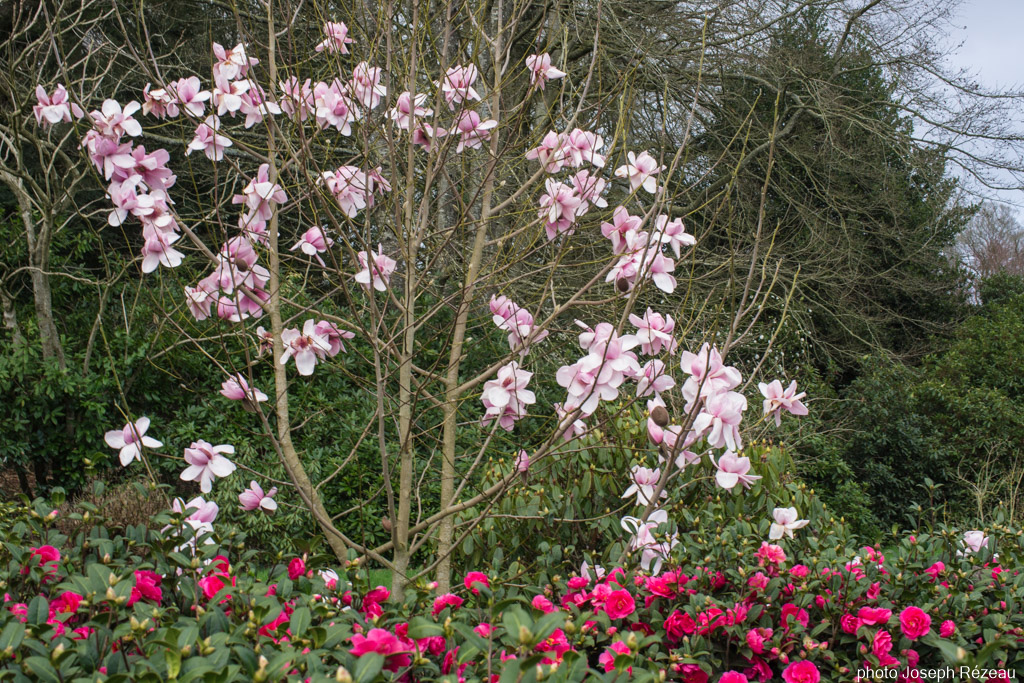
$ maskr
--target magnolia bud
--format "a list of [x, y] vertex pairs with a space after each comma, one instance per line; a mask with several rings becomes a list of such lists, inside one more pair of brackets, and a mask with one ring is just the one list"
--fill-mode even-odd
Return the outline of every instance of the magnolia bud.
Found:
[[628, 280], [624, 278], [621, 278], [616, 281], [616, 287], [620, 292], [624, 293], [629, 291], [630, 284]]
[[390, 533], [393, 527], [392, 523], [389, 517], [382, 517], [381, 522], [382, 526], [385, 531]]
[[666, 408], [659, 405], [654, 408], [651, 412], [650, 415], [655, 424], [661, 427], [667, 426], [669, 422], [669, 414]]

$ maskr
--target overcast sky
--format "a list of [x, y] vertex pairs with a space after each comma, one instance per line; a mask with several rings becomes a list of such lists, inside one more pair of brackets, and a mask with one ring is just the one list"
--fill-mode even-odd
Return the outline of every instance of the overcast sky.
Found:
[[[1024, 40], [1021, 35], [1024, 30], [1024, 0], [963, 0], [959, 15], [951, 22], [957, 27], [949, 38], [952, 45], [960, 44], [959, 50], [951, 58], [953, 66], [966, 68], [974, 74], [982, 85], [992, 88], [1024, 88]], [[1018, 205], [1024, 205], [1024, 192], [1002, 192], [1000, 198]]]

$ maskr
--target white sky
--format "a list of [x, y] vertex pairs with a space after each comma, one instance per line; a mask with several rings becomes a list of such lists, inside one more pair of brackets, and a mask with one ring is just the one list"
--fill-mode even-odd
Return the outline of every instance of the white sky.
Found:
[[[965, 68], [973, 74], [983, 87], [1005, 89], [1024, 89], [1024, 0], [963, 0], [958, 15], [952, 22], [954, 26], [953, 33], [949, 38], [953, 46], [960, 44], [958, 51], [950, 58], [953, 66]], [[999, 198], [1019, 206], [1024, 204], [1024, 192], [1006, 192], [999, 193]]]

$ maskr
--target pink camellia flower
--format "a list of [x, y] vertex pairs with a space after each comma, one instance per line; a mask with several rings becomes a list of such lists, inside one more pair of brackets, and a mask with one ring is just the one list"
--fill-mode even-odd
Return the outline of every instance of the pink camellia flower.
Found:
[[480, 95], [472, 86], [478, 76], [478, 71], [475, 65], [464, 66], [458, 65], [448, 69], [439, 86], [445, 99], [453, 110], [457, 104], [467, 100], [481, 100]]
[[249, 386], [244, 376], [239, 373], [230, 377], [222, 383], [221, 394], [230, 400], [241, 401], [246, 401], [252, 403], [264, 402], [268, 400], [268, 396], [264, 393], [257, 389]]
[[728, 671], [723, 674], [718, 683], [749, 683], [747, 676], [739, 672], [733, 671]]
[[891, 610], [883, 608], [877, 608], [865, 606], [860, 608], [857, 614], [857, 619], [861, 624], [870, 626], [877, 625], [886, 625], [892, 616]]
[[371, 67], [365, 60], [354, 67], [352, 78], [349, 83], [349, 90], [356, 102], [370, 109], [377, 108], [383, 96], [387, 95], [387, 88], [381, 84], [382, 69], [378, 67]]
[[[632, 473], [632, 483], [626, 490], [621, 497], [626, 498], [636, 493], [636, 506], [645, 506], [653, 499], [655, 490], [661, 477], [660, 469], [656, 469], [652, 470], [635, 464], [631, 469]], [[667, 497], [667, 492], [663, 490], [660, 497]]]
[[432, 616], [437, 617], [446, 607], [451, 607], [453, 610], [458, 608], [463, 604], [464, 600], [460, 597], [450, 593], [438, 596], [434, 601], [432, 609]]
[[128, 603], [129, 607], [142, 598], [159, 604], [162, 599], [162, 592], [161, 585], [163, 578], [160, 574], [149, 570], [135, 570], [134, 574], [135, 580], [135, 584], [132, 588]]
[[951, 620], [944, 620], [940, 626], [939, 633], [940, 637], [949, 639], [955, 633], [956, 629], [956, 624]]
[[545, 181], [545, 193], [539, 198], [539, 216], [544, 222], [547, 239], [552, 240], [560, 233], [572, 234], [575, 221], [582, 202], [573, 187], [550, 178]]
[[62, 84], [58, 84], [52, 95], [48, 95], [42, 85], [37, 85], [35, 92], [38, 104], [33, 107], [33, 112], [38, 124], [42, 126], [55, 124], [61, 122], [72, 122], [72, 115], [80, 119], [83, 115], [83, 111], [77, 104], [70, 102], [67, 90]]
[[742, 440], [739, 430], [739, 426], [742, 419], [742, 413], [748, 405], [746, 399], [741, 393], [729, 391], [712, 395], [706, 398], [702, 410], [694, 421], [693, 426], [694, 431], [705, 436], [708, 444], [711, 448], [726, 448], [731, 451], [742, 447]]
[[525, 388], [534, 374], [520, 368], [517, 362], [513, 361], [498, 370], [496, 379], [487, 381], [484, 386], [481, 399], [485, 407], [485, 413], [481, 422], [485, 426], [495, 419], [499, 419], [499, 425], [507, 431], [511, 431], [516, 421], [526, 416], [526, 406], [534, 404], [536, 400], [535, 393]]
[[197, 76], [190, 77], [182, 78], [168, 86], [171, 93], [176, 99], [177, 103], [189, 114], [194, 117], [201, 117], [205, 111], [205, 103], [213, 96], [210, 92], [202, 89], [201, 81]]
[[627, 163], [615, 170], [615, 176], [628, 179], [632, 192], [641, 187], [649, 193], [654, 194], [657, 189], [657, 182], [655, 175], [666, 168], [660, 164], [645, 151], [637, 155], [633, 152], [627, 153]]
[[817, 666], [812, 662], [805, 660], [801, 660], [789, 664], [782, 674], [783, 681], [786, 683], [819, 683], [821, 678]]
[[321, 266], [327, 266], [320, 255], [326, 252], [334, 243], [333, 239], [327, 237], [322, 228], [318, 226], [312, 226], [303, 233], [299, 241], [289, 249], [292, 251], [299, 249], [305, 254], [312, 256], [318, 261]]
[[224, 150], [233, 144], [229, 138], [219, 134], [220, 126], [220, 118], [216, 115], [210, 115], [202, 122], [198, 126], [195, 132], [195, 136], [188, 146], [186, 156], [193, 151], [202, 151], [212, 161], [219, 161], [223, 159]]
[[552, 66], [552, 60], [550, 54], [546, 53], [530, 55], [526, 57], [525, 62], [526, 66], [530, 73], [530, 84], [544, 91], [546, 82], [550, 80], [563, 78], [566, 74], [562, 71]]
[[715, 477], [719, 486], [728, 489], [734, 488], [740, 482], [744, 487], [749, 488], [761, 476], [748, 474], [751, 468], [750, 457], [738, 456], [733, 451], [726, 451], [716, 462], [712, 455], [712, 461], [717, 469]]
[[299, 557], [295, 557], [289, 562], [287, 570], [289, 578], [294, 581], [305, 573], [305, 563], [303, 559]]
[[272, 512], [276, 510], [278, 506], [273, 497], [277, 492], [277, 487], [274, 487], [265, 493], [260, 485], [255, 481], [250, 481], [250, 487], [239, 494], [239, 501], [243, 510], [250, 511], [261, 509], [267, 512]]
[[463, 110], [455, 121], [455, 128], [451, 131], [460, 135], [456, 148], [456, 153], [460, 153], [465, 149], [479, 149], [484, 141], [490, 140], [490, 131], [499, 124], [495, 119], [482, 120], [477, 111]]
[[[617, 655], [630, 655], [631, 651], [628, 645], [622, 641], [616, 641], [611, 644], [608, 649], [599, 656], [599, 663], [604, 669], [606, 673], [613, 671], [615, 667], [614, 661]], [[631, 674], [633, 672], [630, 666], [627, 673]]]
[[479, 595], [479, 589], [475, 587], [475, 584], [480, 584], [486, 588], [490, 587], [488, 576], [482, 572], [476, 571], [472, 571], [467, 573], [464, 579], [464, 584], [465, 588], [475, 595]]
[[202, 493], [207, 493], [211, 491], [214, 478], [218, 477], [222, 478], [228, 476], [235, 471], [236, 465], [226, 458], [223, 454], [232, 454], [236, 451], [232, 445], [220, 445], [214, 446], [204, 440], [200, 440], [192, 443], [189, 448], [184, 449], [184, 457], [189, 466], [181, 473], [180, 478], [185, 481], [199, 481]]
[[914, 606], [909, 606], [900, 613], [899, 617], [902, 633], [911, 640], [915, 640], [925, 635], [930, 631], [931, 623], [931, 618], [925, 611], [918, 607]]
[[640, 343], [641, 352], [647, 355], [657, 355], [664, 349], [670, 354], [675, 354], [678, 344], [672, 335], [674, 328], [675, 322], [671, 316], [663, 316], [648, 307], [646, 312], [642, 318], [634, 314], [630, 314], [629, 320], [637, 329], [635, 336]]
[[473, 629], [475, 633], [484, 638], [489, 638], [493, 630], [492, 625], [486, 622], [482, 622]]
[[538, 147], [529, 150], [524, 157], [529, 160], [537, 159], [546, 173], [556, 173], [561, 170], [565, 163], [565, 154], [563, 148], [562, 136], [554, 131], [550, 131], [545, 136]]
[[316, 52], [321, 52], [325, 50], [329, 53], [333, 53], [348, 54], [347, 44], [351, 44], [354, 41], [348, 37], [348, 26], [343, 22], [325, 22], [323, 29], [325, 39], [314, 47]]
[[888, 655], [892, 648], [892, 639], [891, 634], [884, 630], [878, 630], [872, 640], [871, 647], [873, 655], [881, 658], [885, 655]]
[[808, 524], [810, 520], [802, 520], [798, 519], [799, 515], [795, 507], [787, 508], [775, 508], [772, 513], [774, 520], [770, 527], [769, 536], [769, 540], [778, 540], [786, 536], [793, 538], [795, 530], [802, 528]]
[[781, 411], [785, 410], [794, 415], [808, 415], [808, 410], [800, 400], [805, 396], [805, 392], [796, 393], [796, 383], [795, 379], [784, 391], [780, 380], [773, 380], [770, 384], [759, 383], [759, 388], [765, 399], [763, 403], [764, 416], [773, 415], [777, 428], [781, 423]]
[[604, 602], [603, 608], [611, 620], [624, 618], [634, 613], [635, 609], [635, 602], [633, 596], [625, 589], [621, 589], [610, 592]]
[[663, 244], [669, 244], [678, 259], [681, 254], [681, 246], [691, 246], [695, 244], [695, 237], [686, 233], [685, 228], [681, 219], [669, 220], [668, 215], [660, 215], [656, 218], [654, 233], [656, 239]]
[[358, 633], [353, 634], [350, 639], [353, 646], [348, 653], [358, 657], [371, 653], [376, 653], [384, 656], [386, 660], [384, 668], [390, 671], [396, 671], [411, 664], [411, 658], [409, 654], [412, 650], [412, 644], [405, 644], [394, 634], [384, 629], [378, 628], [371, 628], [365, 635]]
[[398, 96], [395, 107], [388, 111], [389, 118], [394, 121], [398, 128], [408, 131], [412, 129], [415, 121], [419, 118], [433, 115], [433, 110], [425, 106], [428, 98], [427, 93], [417, 93], [414, 99], [410, 91], [405, 91]]
[[551, 600], [542, 595], [537, 595], [532, 598], [531, 605], [536, 610], [546, 613], [550, 613], [556, 610], [556, 609]]
[[786, 561], [786, 557], [783, 547], [762, 541], [761, 545], [756, 554], [758, 560], [759, 566], [774, 565], [780, 565]]
[[104, 440], [111, 448], [119, 449], [119, 456], [122, 466], [126, 466], [136, 459], [141, 459], [142, 447], [157, 448], [163, 446], [162, 442], [144, 435], [150, 426], [150, 419], [146, 417], [141, 417], [133, 423], [128, 423], [120, 430], [112, 430], [105, 433]]
[[228, 52], [220, 43], [213, 42], [212, 47], [216, 61], [213, 68], [215, 76], [219, 76], [231, 81], [240, 77], [245, 77], [250, 66], [258, 64], [259, 60], [247, 56], [244, 45], [240, 42]]
[[307, 376], [312, 374], [318, 359], [323, 359], [330, 348], [330, 343], [324, 331], [318, 329], [313, 319], [308, 319], [304, 324], [301, 334], [295, 327], [283, 330], [281, 336], [282, 343], [285, 348], [280, 360], [281, 365], [285, 364], [294, 355], [296, 368], [300, 375]]
[[[384, 254], [382, 245], [378, 244], [378, 253], [359, 251], [357, 256], [361, 270], [355, 276], [355, 282], [359, 283], [368, 291], [372, 281], [372, 287], [378, 291], [385, 291], [396, 268], [397, 262]], [[373, 271], [371, 278], [371, 266]]]
[[937, 581], [938, 577], [945, 569], [945, 564], [941, 561], [937, 561], [923, 572], [930, 576], [932, 581]]

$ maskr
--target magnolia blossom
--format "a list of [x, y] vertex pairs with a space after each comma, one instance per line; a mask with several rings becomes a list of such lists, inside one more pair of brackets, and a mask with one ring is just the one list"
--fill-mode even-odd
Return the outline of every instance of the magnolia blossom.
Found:
[[327, 237], [322, 228], [318, 226], [312, 226], [303, 233], [299, 241], [289, 249], [292, 251], [299, 249], [304, 253], [315, 258], [322, 267], [326, 265], [320, 255], [321, 253], [325, 253], [334, 243], [333, 239]]
[[308, 117], [310, 112], [316, 109], [315, 98], [311, 85], [311, 79], [305, 79], [301, 84], [296, 76], [292, 76], [283, 81], [279, 81], [278, 85], [282, 95], [280, 106], [283, 112], [291, 116], [296, 116], [300, 122], [304, 122]]
[[419, 118], [433, 115], [433, 110], [425, 106], [428, 98], [427, 93], [417, 93], [414, 98], [410, 92], [406, 91], [397, 96], [395, 107], [388, 111], [389, 118], [394, 121], [397, 127], [403, 130], [411, 130], [414, 121]]
[[653, 195], [657, 189], [657, 181], [654, 176], [665, 168], [645, 151], [637, 155], [633, 152], [627, 153], [627, 163], [615, 170], [616, 177], [628, 179], [632, 191], [642, 188]]
[[659, 526], [668, 522], [667, 511], [659, 509], [651, 513], [646, 522], [634, 517], [627, 516], [622, 519], [621, 524], [623, 529], [634, 534], [630, 542], [631, 549], [641, 551], [641, 565], [645, 571], [650, 571], [653, 576], [658, 574], [664, 561], [678, 542], [677, 534], [673, 533], [662, 541], [658, 541], [655, 531]]
[[970, 530], [963, 533], [964, 554], [979, 553], [982, 548], [988, 547], [989, 539], [982, 530]]
[[268, 396], [264, 393], [254, 387], [250, 387], [243, 375], [239, 373], [230, 377], [222, 383], [221, 394], [230, 400], [241, 401], [252, 403], [264, 402], [268, 400]]
[[481, 99], [479, 94], [472, 86], [478, 76], [478, 71], [475, 65], [464, 66], [459, 65], [451, 67], [447, 70], [439, 85], [446, 101], [453, 110], [457, 104], [467, 100], [477, 101]]
[[530, 82], [532, 86], [536, 86], [543, 90], [547, 81], [550, 80], [563, 78], [566, 73], [552, 66], [552, 60], [550, 54], [546, 53], [530, 55], [526, 57], [525, 62], [527, 68], [530, 72]]
[[[169, 85], [169, 90], [175, 97], [179, 105], [191, 116], [200, 117], [205, 113], [205, 103], [213, 96], [210, 92], [202, 89], [201, 81], [197, 76], [185, 77]], [[168, 108], [168, 115], [173, 115]]]
[[387, 88], [381, 84], [382, 69], [378, 67], [372, 67], [365, 61], [360, 63], [354, 68], [352, 78], [349, 84], [350, 91], [354, 99], [365, 107], [373, 109], [378, 106], [383, 96], [387, 95]]
[[184, 449], [184, 457], [189, 466], [181, 473], [180, 478], [185, 481], [199, 481], [201, 492], [206, 493], [211, 491], [213, 481], [215, 477], [225, 478], [235, 471], [236, 465], [226, 458], [224, 454], [232, 454], [236, 451], [232, 445], [220, 445], [214, 446], [203, 440], [192, 442], [189, 448]]
[[360, 283], [368, 292], [371, 285], [375, 290], [383, 292], [387, 289], [390, 279], [396, 268], [397, 262], [384, 254], [382, 245], [378, 244], [378, 253], [362, 251], [358, 252], [357, 257], [361, 269], [354, 277], [355, 282]]
[[366, 173], [354, 166], [346, 165], [339, 168], [335, 171], [326, 171], [322, 173], [318, 182], [324, 184], [334, 197], [342, 211], [350, 218], [355, 218], [359, 211], [372, 204], [372, 189]]
[[218, 43], [214, 42], [212, 47], [216, 61], [213, 68], [214, 74], [228, 80], [232, 80], [241, 77], [245, 77], [250, 66], [258, 64], [259, 60], [247, 56], [244, 46], [241, 42], [229, 51]]
[[140, 109], [141, 105], [135, 101], [129, 102], [122, 107], [116, 100], [108, 99], [103, 102], [100, 110], [90, 112], [90, 116], [93, 122], [94, 129], [102, 136], [113, 139], [117, 139], [124, 135], [132, 137], [139, 137], [142, 133], [141, 124], [131, 116]]
[[[180, 551], [186, 547], [191, 547], [195, 550], [196, 541], [200, 535], [213, 533], [213, 522], [219, 513], [219, 506], [213, 501], [207, 501], [201, 496], [197, 496], [186, 503], [182, 498], [176, 498], [172, 503], [172, 511], [178, 514], [185, 514], [187, 510], [192, 510], [183, 521], [193, 530], [193, 539], [177, 547], [175, 551]], [[208, 537], [204, 543], [213, 545], [213, 539]], [[163, 531], [167, 531], [172, 527], [166, 527]]]
[[495, 419], [499, 419], [499, 425], [507, 431], [511, 431], [516, 421], [526, 416], [526, 406], [534, 404], [536, 400], [534, 392], [525, 388], [534, 374], [519, 368], [518, 362], [513, 361], [498, 370], [497, 378], [485, 383], [481, 398], [486, 410], [481, 423], [486, 426]]
[[287, 195], [279, 183], [271, 182], [269, 177], [270, 169], [269, 164], [261, 164], [258, 170], [256, 178], [250, 179], [240, 195], [233, 195], [232, 204], [244, 204], [249, 216], [266, 221], [272, 217], [274, 206], [282, 204], [287, 201]]
[[612, 223], [604, 222], [601, 226], [601, 231], [603, 236], [611, 240], [614, 254], [622, 254], [626, 249], [628, 235], [637, 233], [642, 225], [643, 221], [641, 217], [630, 215], [625, 207], [619, 205], [613, 212]]
[[249, 488], [239, 494], [239, 501], [243, 510], [250, 511], [261, 509], [267, 512], [272, 512], [276, 510], [278, 506], [273, 497], [277, 492], [277, 487], [273, 487], [266, 494], [256, 481], [251, 481]]
[[212, 91], [212, 103], [218, 116], [224, 116], [227, 112], [233, 116], [242, 108], [242, 97], [248, 91], [250, 86], [249, 82], [244, 80], [232, 81], [220, 77], [215, 80], [215, 85]]
[[[606, 571], [602, 566], [596, 565], [591, 566], [585, 561], [581, 564], [580, 576], [588, 581], [592, 579], [596, 580], [600, 580], [606, 575]], [[594, 573], [592, 578], [591, 574], [591, 569]]]
[[425, 122], [418, 122], [412, 131], [412, 141], [414, 145], [423, 147], [425, 151], [429, 153], [433, 150], [435, 141], [447, 135], [448, 131], [443, 128], [433, 126]]
[[801, 520], [795, 507], [788, 508], [775, 508], [772, 513], [774, 520], [770, 527], [769, 536], [769, 540], [778, 540], [786, 536], [794, 538], [794, 531], [802, 528], [808, 524], [810, 520]]
[[142, 255], [143, 259], [141, 269], [143, 273], [151, 273], [160, 265], [171, 268], [179, 266], [182, 262], [184, 255], [175, 249], [171, 245], [178, 240], [180, 236], [174, 233], [157, 230], [147, 231], [145, 233], [145, 241], [142, 248]]
[[457, 132], [460, 136], [456, 149], [456, 153], [460, 153], [466, 148], [479, 149], [483, 142], [490, 139], [490, 130], [497, 126], [498, 122], [493, 119], [483, 121], [477, 111], [465, 110], [460, 113], [455, 122], [455, 128], [452, 132]]
[[104, 441], [112, 448], [119, 449], [119, 458], [122, 466], [126, 466], [136, 459], [141, 459], [142, 447], [157, 448], [163, 446], [162, 442], [144, 435], [150, 426], [150, 419], [146, 417], [140, 417], [133, 423], [126, 424], [121, 430], [113, 430], [105, 432]]
[[712, 462], [717, 467], [716, 480], [717, 484], [726, 489], [731, 489], [740, 483], [748, 489], [761, 476], [749, 474], [751, 467], [750, 459], [745, 456], [737, 456], [733, 451], [726, 451], [717, 461], [711, 456]]
[[604, 155], [599, 154], [599, 150], [604, 146], [603, 138], [595, 133], [576, 128], [561, 138], [563, 153], [566, 160], [566, 164], [575, 168], [580, 166], [585, 162], [589, 163], [598, 168], [603, 168], [607, 162]]
[[202, 151], [212, 161], [218, 161], [223, 160], [224, 150], [233, 144], [229, 138], [218, 133], [220, 126], [220, 118], [215, 115], [209, 115], [196, 129], [195, 136], [186, 149], [186, 156], [193, 151]]
[[576, 219], [582, 201], [572, 186], [550, 178], [545, 181], [546, 193], [541, 196], [539, 202], [539, 216], [544, 222], [547, 239], [552, 240], [560, 233], [572, 234], [572, 227]]
[[635, 336], [639, 342], [642, 353], [649, 355], [660, 354], [663, 348], [670, 354], [674, 355], [679, 344], [672, 335], [674, 328], [675, 322], [669, 314], [664, 316], [648, 307], [643, 317], [630, 313], [629, 320], [637, 329]]
[[770, 415], [774, 416], [776, 427], [781, 425], [781, 411], [785, 410], [794, 415], [808, 415], [808, 410], [800, 400], [805, 396], [805, 392], [796, 393], [796, 384], [795, 379], [784, 391], [780, 380], [773, 380], [770, 384], [759, 383], [759, 388], [765, 399], [763, 403], [763, 410], [766, 417]]
[[728, 391], [712, 395], [706, 398], [702, 410], [694, 421], [693, 430], [706, 436], [708, 444], [711, 448], [727, 448], [731, 451], [742, 447], [742, 441], [739, 429], [743, 411], [747, 409], [747, 400], [743, 395], [737, 392]]
[[[620, 497], [625, 498], [636, 494], [636, 506], [645, 506], [654, 499], [654, 493], [660, 480], [661, 473], [659, 468], [652, 470], [635, 464], [631, 469], [632, 475], [632, 483]], [[659, 497], [663, 498], [668, 495], [663, 489]]]
[[[573, 411], [565, 409], [561, 403], [554, 403], [553, 405], [558, 421], [558, 426], [556, 431], [561, 432], [564, 441], [569, 441], [583, 435], [586, 431], [586, 425], [582, 419], [571, 417]], [[581, 415], [585, 417], [588, 415], [581, 411]]]
[[73, 114], [75, 118], [80, 118], [84, 115], [82, 110], [77, 104], [70, 102], [67, 90], [62, 84], [58, 84], [52, 95], [48, 95], [42, 85], [37, 85], [35, 92], [38, 104], [33, 107], [33, 112], [38, 124], [42, 126], [55, 124], [63, 121], [71, 123]]
[[282, 345], [285, 347], [279, 363], [285, 365], [290, 357], [294, 356], [296, 368], [300, 375], [307, 376], [312, 374], [318, 359], [324, 359], [332, 346], [325, 330], [318, 329], [314, 319], [308, 319], [304, 324], [302, 332], [295, 328], [284, 329], [281, 334]]
[[641, 369], [640, 375], [638, 379], [637, 392], [637, 397], [644, 397], [653, 394], [657, 395], [664, 391], [672, 389], [676, 384], [675, 380], [665, 372], [665, 363], [659, 359], [652, 359], [645, 364]]
[[602, 196], [606, 187], [606, 181], [599, 176], [592, 176], [588, 170], [580, 170], [570, 178], [570, 182], [582, 202], [576, 214], [580, 215], [585, 214], [591, 204], [599, 208], [607, 208], [608, 203]]
[[514, 469], [520, 473], [524, 473], [528, 471], [530, 464], [530, 458], [528, 453], [525, 449], [520, 449], [517, 454], [514, 460]]
[[682, 371], [690, 376], [684, 384], [682, 390], [683, 397], [687, 401], [686, 412], [690, 411], [698, 395], [705, 397], [718, 393], [735, 389], [742, 381], [742, 376], [736, 368], [724, 365], [723, 359], [717, 348], [713, 348], [706, 342], [696, 354], [686, 351], [681, 352], [680, 363]]
[[545, 136], [538, 147], [531, 149], [526, 153], [525, 158], [529, 160], [536, 159], [547, 173], [556, 173], [561, 170], [565, 162], [565, 155], [562, 136], [554, 131], [550, 131]]
[[681, 254], [681, 247], [694, 245], [696, 241], [694, 236], [686, 233], [685, 228], [681, 219], [669, 220], [668, 215], [659, 215], [655, 220], [655, 235], [662, 244], [669, 244], [678, 259]]
[[343, 22], [326, 22], [323, 28], [323, 32], [326, 37], [323, 41], [315, 46], [315, 51], [320, 52], [325, 50], [329, 53], [333, 53], [348, 54], [347, 44], [354, 42], [348, 36], [348, 26]]
[[[511, 351], [520, 348], [520, 355], [525, 356], [530, 348], [527, 341], [533, 333], [535, 322], [531, 312], [519, 306], [504, 296], [492, 296], [489, 306], [493, 316], [492, 320], [499, 328], [508, 332], [508, 341]], [[548, 330], [542, 330], [531, 341], [536, 342], [540, 341], [548, 336]]]

